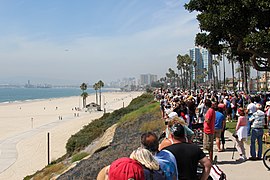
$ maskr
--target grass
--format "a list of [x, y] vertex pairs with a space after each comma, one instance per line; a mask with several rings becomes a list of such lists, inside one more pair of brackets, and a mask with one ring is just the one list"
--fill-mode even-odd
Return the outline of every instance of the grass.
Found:
[[89, 154], [85, 152], [80, 152], [82, 153], [78, 153], [72, 156], [71, 161], [71, 163], [78, 161], [79, 161], [85, 157], [89, 155]]
[[67, 168], [62, 162], [60, 163], [54, 164], [46, 166], [42, 171], [39, 171], [34, 174], [34, 175], [27, 176], [23, 179], [25, 180], [29, 180], [31, 179], [36, 180], [40, 180], [40, 179], [44, 180], [48, 180], [52, 178], [55, 174], [60, 174]]
[[158, 129], [161, 130], [161, 129], [165, 129], [167, 127], [163, 124], [165, 123], [160, 119], [158, 119], [147, 123], [143, 123], [140, 129], [141, 132], [145, 132], [154, 131]]
[[140, 108], [125, 115], [119, 120], [118, 124], [120, 125], [127, 121], [131, 122], [135, 120], [140, 116], [143, 114], [154, 114], [152, 113], [156, 114], [157, 108], [159, 108], [159, 104], [157, 103], [153, 102]]

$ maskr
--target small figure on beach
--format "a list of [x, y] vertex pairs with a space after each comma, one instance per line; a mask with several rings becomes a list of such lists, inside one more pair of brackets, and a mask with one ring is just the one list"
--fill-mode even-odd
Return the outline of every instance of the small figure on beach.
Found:
[[59, 107], [56, 107], [56, 111], [58, 108]]

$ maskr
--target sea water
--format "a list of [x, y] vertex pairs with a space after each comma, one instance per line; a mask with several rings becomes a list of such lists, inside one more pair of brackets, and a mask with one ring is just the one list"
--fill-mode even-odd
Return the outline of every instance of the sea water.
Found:
[[[12, 88], [0, 88], [0, 103], [10, 103], [20, 101], [27, 101], [41, 99], [58, 98], [62, 97], [79, 96], [81, 95], [82, 91], [80, 88], [27, 88], [16, 87]], [[95, 93], [94, 89], [89, 88], [85, 91], [89, 94]], [[112, 90], [106, 89], [102, 89], [102, 92], [107, 92]]]

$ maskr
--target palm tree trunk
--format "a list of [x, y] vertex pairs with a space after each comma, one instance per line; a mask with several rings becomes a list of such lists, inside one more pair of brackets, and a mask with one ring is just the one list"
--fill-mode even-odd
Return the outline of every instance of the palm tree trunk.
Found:
[[247, 80], [247, 73], [245, 61], [243, 61], [243, 72], [244, 78], [243, 76], [244, 84], [244, 92], [248, 93], [248, 89], [247, 85], [248, 87]]
[[98, 93], [96, 89], [96, 104], [98, 104]]
[[256, 74], [257, 72], [257, 79], [256, 77], [257, 83], [257, 91], [259, 91], [259, 71], [257, 69]]
[[232, 70], [233, 84], [233, 92], [235, 92], [235, 81], [234, 76], [235, 78], [234, 73], [235, 75], [234, 68], [234, 63], [232, 59], [231, 63], [232, 61]]
[[222, 55], [223, 59], [223, 67], [224, 77], [223, 81], [224, 79], [224, 87], [225, 89], [226, 82], [226, 78], [225, 65], [225, 60], [224, 55]]
[[214, 69], [213, 71], [213, 66], [212, 64], [212, 69], [213, 83], [213, 88], [216, 89], [215, 78]]
[[218, 71], [217, 65], [215, 65], [216, 71], [216, 77], [217, 89], [219, 89], [219, 84]]
[[266, 87], [265, 90], [267, 93], [268, 89], [268, 75], [266, 70], [265, 75], [266, 84], [265, 82]]
[[99, 98], [100, 100], [99, 103], [101, 108], [101, 87], [99, 91], [100, 93], [99, 97], [100, 96]]

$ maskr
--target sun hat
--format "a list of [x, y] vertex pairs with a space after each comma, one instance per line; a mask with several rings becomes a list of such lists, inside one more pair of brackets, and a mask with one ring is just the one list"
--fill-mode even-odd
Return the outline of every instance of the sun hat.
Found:
[[171, 119], [178, 116], [179, 115], [175, 112], [170, 112], [168, 115], [169, 118]]
[[262, 107], [263, 106], [259, 103], [256, 104], [257, 109], [261, 109]]
[[144, 175], [144, 171], [142, 165], [138, 162], [137, 161], [127, 157], [123, 157], [116, 160], [110, 165], [109, 174], [109, 179], [112, 180], [125, 180], [132, 179], [139, 180], [143, 180], [145, 179]]

